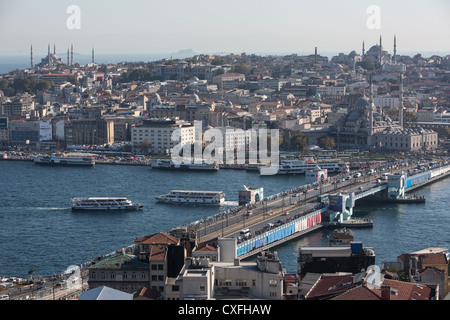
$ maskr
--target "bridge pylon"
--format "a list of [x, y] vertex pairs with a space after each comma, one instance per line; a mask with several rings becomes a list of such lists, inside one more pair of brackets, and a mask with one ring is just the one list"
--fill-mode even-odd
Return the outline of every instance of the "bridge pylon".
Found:
[[399, 172], [401, 173], [390, 175], [388, 177], [388, 198], [391, 199], [396, 199], [403, 198], [405, 197], [406, 179], [406, 174], [403, 172]]

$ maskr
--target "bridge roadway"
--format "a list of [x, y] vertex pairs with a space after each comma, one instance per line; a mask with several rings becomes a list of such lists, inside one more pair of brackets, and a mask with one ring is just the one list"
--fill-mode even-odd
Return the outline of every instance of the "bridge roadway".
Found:
[[[293, 192], [287, 191], [279, 195], [272, 199], [262, 201], [251, 206], [250, 209], [244, 208], [238, 212], [231, 212], [219, 214], [207, 218], [199, 225], [194, 228], [197, 234], [197, 238], [199, 243], [211, 241], [219, 237], [239, 236], [239, 231], [248, 228], [254, 234], [257, 230], [261, 230], [270, 223], [276, 225], [278, 220], [282, 221], [296, 215], [306, 213], [317, 207], [318, 203], [316, 201], [319, 195], [341, 192], [358, 192], [372, 189], [377, 185], [376, 180], [381, 178], [382, 173], [391, 173], [395, 171], [390, 167], [379, 171], [373, 175], [363, 174], [357, 178], [352, 176], [357, 172], [361, 172], [361, 170], [356, 170], [348, 174], [341, 174], [330, 178], [323, 184], [315, 184], [308, 189], [305, 186], [297, 188], [300, 192]], [[399, 168], [402, 170], [406, 170], [415, 166], [412, 166]], [[346, 180], [346, 176], [352, 177]], [[247, 214], [248, 210], [251, 214]]]
[[[297, 228], [299, 221], [305, 217], [317, 218], [317, 214], [327, 210], [328, 205], [321, 205], [317, 201], [318, 195], [341, 193], [355, 193], [355, 201], [388, 188], [386, 181], [379, 181], [383, 173], [393, 174], [397, 171], [411, 171], [417, 165], [403, 166], [398, 166], [394, 168], [385, 164], [383, 169], [378, 170], [374, 175], [365, 174], [360, 170], [332, 177], [326, 183], [313, 185], [306, 192], [306, 187], [300, 187], [303, 191], [285, 192], [275, 197], [268, 197], [269, 201], [264, 201], [252, 206], [249, 210], [245, 209], [238, 212], [218, 215], [202, 224], [201, 228], [196, 229], [198, 243], [212, 241], [220, 237], [234, 237], [238, 238], [237, 256], [242, 259], [322, 227], [320, 221], [310, 224], [306, 227]], [[444, 173], [407, 188], [406, 192], [443, 178], [450, 174], [450, 169]], [[268, 234], [284, 228], [289, 225], [292, 229], [284, 236], [272, 237], [271, 243], [266, 243]], [[240, 231], [244, 229], [249, 229], [252, 235], [248, 241], [240, 239]], [[357, 172], [362, 172], [362, 176], [357, 178], [353, 176]], [[257, 244], [258, 248], [255, 249], [255, 242], [260, 240], [265, 242]], [[250, 249], [242, 247], [254, 246]]]

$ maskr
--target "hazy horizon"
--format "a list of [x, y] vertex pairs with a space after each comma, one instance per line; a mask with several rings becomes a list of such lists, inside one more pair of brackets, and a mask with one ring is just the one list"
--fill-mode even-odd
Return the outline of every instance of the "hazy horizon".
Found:
[[[260, 0], [231, 0], [219, 2], [214, 0], [172, 0], [164, 2], [153, 0], [110, 1], [26, 0], [7, 1], [0, 0], [0, 56], [29, 56], [31, 44], [36, 57], [46, 55], [48, 46], [56, 46], [56, 52], [65, 52], [73, 44], [75, 52], [89, 55], [94, 47], [96, 54], [132, 55], [173, 53], [186, 48], [198, 53], [279, 53], [313, 53], [316, 46], [320, 52], [348, 53], [355, 49], [360, 54], [364, 40], [366, 50], [378, 43], [381, 35], [384, 48], [392, 54], [394, 34], [397, 38], [397, 54], [402, 55], [408, 52], [450, 52], [450, 2], [446, 0], [431, 0], [426, 2], [418, 0], [377, 1], [357, 0], [321, 0], [315, 1], [283, 0], [276, 1]], [[68, 28], [74, 13], [69, 8], [74, 4], [78, 6], [78, 27]], [[378, 24], [370, 29], [368, 24], [373, 21], [373, 12], [369, 9], [375, 5], [378, 9]]]

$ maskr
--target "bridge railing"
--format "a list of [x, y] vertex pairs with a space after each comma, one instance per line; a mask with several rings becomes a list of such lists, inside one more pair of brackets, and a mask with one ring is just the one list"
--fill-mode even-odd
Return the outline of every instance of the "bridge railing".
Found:
[[355, 200], [357, 200], [373, 194], [381, 191], [386, 189], [387, 188], [387, 184], [383, 184], [383, 185], [376, 186], [375, 188], [372, 188], [368, 190], [366, 190], [356, 194], [355, 192]]
[[288, 237], [296, 233], [307, 230], [321, 223], [321, 214], [328, 209], [327, 205], [326, 207], [319, 209], [290, 221], [249, 239], [237, 245], [236, 253], [238, 257], [265, 246]]

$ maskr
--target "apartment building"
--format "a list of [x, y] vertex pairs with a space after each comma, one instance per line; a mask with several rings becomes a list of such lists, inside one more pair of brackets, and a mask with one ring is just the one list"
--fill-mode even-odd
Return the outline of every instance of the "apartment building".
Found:
[[187, 258], [184, 266], [176, 280], [170, 284], [176, 287], [178, 291], [180, 300], [187, 299], [198, 300], [221, 299], [248, 299], [252, 298], [256, 299], [279, 300], [283, 299], [285, 273], [279, 260], [276, 252], [263, 252], [257, 256], [256, 261], [246, 262], [240, 261], [236, 256], [236, 239], [219, 239], [217, 255], [217, 261], [211, 261], [209, 257], [198, 258], [204, 254], [199, 252], [191, 258]]
[[[191, 123], [180, 120], [151, 119], [153, 120], [144, 120], [143, 123], [132, 128], [132, 146], [134, 150], [140, 150], [144, 152], [156, 154], [170, 154], [173, 147], [180, 143], [183, 145], [188, 144], [194, 144], [194, 138], [195, 128]], [[179, 130], [180, 136], [178, 140], [172, 140], [172, 136], [176, 130]]]

